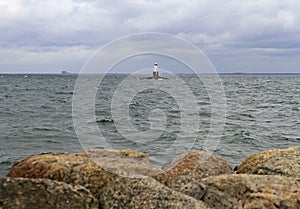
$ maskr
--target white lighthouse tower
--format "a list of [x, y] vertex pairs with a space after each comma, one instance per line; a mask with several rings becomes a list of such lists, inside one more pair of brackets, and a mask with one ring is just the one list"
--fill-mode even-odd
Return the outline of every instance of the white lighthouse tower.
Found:
[[158, 64], [156, 63], [154, 63], [153, 74], [153, 79], [158, 79], [159, 75]]

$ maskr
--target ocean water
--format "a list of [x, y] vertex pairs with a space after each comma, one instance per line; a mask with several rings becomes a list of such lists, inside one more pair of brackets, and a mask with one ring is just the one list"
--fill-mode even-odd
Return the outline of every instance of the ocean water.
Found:
[[[126, 90], [133, 88], [140, 81], [139, 77], [128, 77], [124, 75], [108, 75], [97, 88], [95, 103], [95, 116], [96, 124], [107, 144], [116, 149], [134, 149], [148, 153], [151, 157], [153, 165], [160, 167], [167, 158], [176, 156], [176, 150], [168, 149], [178, 140], [183, 146], [192, 144], [192, 148], [203, 149], [211, 127], [212, 110], [209, 93], [197, 76], [187, 75], [156, 82], [164, 82], [165, 88], [174, 89], [173, 94], [181, 94], [175, 81], [182, 80], [192, 93], [199, 109], [194, 109], [197, 114], [185, 113], [181, 108], [179, 99], [166, 91], [156, 89], [152, 86], [138, 91], [132, 98], [125, 112], [114, 111], [112, 104], [127, 99]], [[10, 75], [4, 74], [0, 78], [0, 176], [4, 176], [16, 160], [34, 154], [52, 152], [74, 152], [83, 150], [82, 144], [86, 147], [106, 147], [106, 144], [99, 141], [90, 144], [77, 137], [73, 123], [72, 106], [72, 99], [77, 76], [73, 75]], [[214, 154], [224, 158], [233, 167], [251, 154], [265, 150], [282, 148], [300, 145], [300, 76], [285, 75], [222, 75], [221, 79], [224, 88], [226, 101], [226, 112], [224, 128], [220, 138], [214, 142], [216, 147], [212, 150]], [[130, 137], [133, 131], [129, 129], [122, 130], [114, 116], [127, 118], [137, 134], [133, 141]], [[185, 121], [189, 124], [197, 123], [198, 129], [194, 136], [190, 135], [188, 130], [190, 126], [184, 125]], [[123, 92], [113, 101], [113, 97], [123, 81], [127, 82], [128, 87], [123, 87]], [[93, 131], [89, 133], [87, 124], [86, 131], [86, 139], [94, 138]], [[190, 103], [189, 97], [184, 97], [184, 104]], [[206, 80], [213, 79], [207, 75]], [[152, 129], [158, 131], [148, 132]], [[195, 120], [195, 115], [199, 120]]]

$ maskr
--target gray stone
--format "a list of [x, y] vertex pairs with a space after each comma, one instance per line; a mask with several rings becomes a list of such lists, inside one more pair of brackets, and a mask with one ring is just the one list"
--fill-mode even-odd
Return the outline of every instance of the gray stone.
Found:
[[241, 164], [236, 167], [236, 173], [256, 174], [263, 175], [280, 175], [284, 176], [293, 177], [300, 181], [300, 146], [294, 146], [296, 147], [285, 148], [287, 149], [272, 150], [264, 151], [260, 153], [252, 155], [245, 159]]
[[143, 208], [148, 209], [152, 209], [156, 208], [163, 209], [169, 208], [176, 209], [208, 209], [209, 207], [204, 203], [193, 198], [178, 192], [176, 192], [161, 184], [155, 180], [151, 178], [123, 178], [110, 183], [104, 188], [100, 196], [100, 201], [102, 205], [102, 208], [107, 208], [114, 209], [112, 208], [133, 209], [141, 209]]
[[169, 164], [164, 167], [168, 170], [166, 173], [168, 176], [167, 186], [173, 190], [178, 191], [195, 198], [199, 200], [203, 194], [203, 189], [199, 183], [201, 179], [206, 177], [224, 174], [230, 174], [234, 172], [226, 161], [220, 158], [215, 156], [208, 152], [201, 150], [192, 150], [185, 155], [179, 157]]
[[95, 197], [98, 197], [103, 187], [110, 182], [118, 178], [124, 178], [120, 174], [127, 175], [135, 175], [138, 173], [141, 175], [148, 175], [162, 182], [165, 182], [167, 177], [162, 170], [151, 167], [148, 163], [147, 156], [143, 153], [138, 152], [131, 150], [115, 150], [93, 149], [87, 152], [75, 153], [53, 153], [36, 155], [22, 159], [15, 163], [7, 175], [9, 177], [38, 178], [45, 178], [59, 181], [75, 185], [80, 185], [85, 187], [93, 193]]
[[212, 176], [201, 180], [202, 188], [205, 189], [201, 199], [212, 208], [219, 209], [258, 209], [262, 208], [275, 209], [300, 209], [300, 183], [295, 179], [282, 176], [272, 175], [259, 175], [237, 174], [226, 174], [228, 175]]
[[0, 178], [0, 208], [3, 209], [53, 209], [57, 208], [66, 209], [96, 209], [100, 206], [98, 202], [88, 190], [83, 187], [79, 186], [72, 186], [62, 182], [48, 180], [46, 179], [34, 179], [12, 178]]

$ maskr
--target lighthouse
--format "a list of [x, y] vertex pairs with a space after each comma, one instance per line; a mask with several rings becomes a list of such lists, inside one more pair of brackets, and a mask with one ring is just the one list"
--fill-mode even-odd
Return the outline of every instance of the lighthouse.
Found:
[[154, 63], [153, 74], [153, 79], [158, 79], [159, 78], [159, 74], [158, 65], [157, 63]]

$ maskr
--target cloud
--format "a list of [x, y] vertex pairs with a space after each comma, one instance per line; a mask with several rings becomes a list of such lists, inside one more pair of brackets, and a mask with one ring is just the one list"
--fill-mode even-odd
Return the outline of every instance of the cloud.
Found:
[[[292, 0], [281, 1], [281, 0], [232, 1], [214, 0], [207, 1], [189, 0], [183, 2], [179, 0], [137, 0], [125, 1], [117, 0], [113, 2], [106, 0], [97, 1], [93, 0], [46, 0], [42, 1], [36, 0], [0, 0], [0, 31], [0, 49], [21, 50], [34, 49], [46, 53], [51, 48], [59, 53], [68, 47], [73, 48], [84, 46], [90, 49], [95, 49], [118, 37], [135, 33], [153, 31], [169, 33], [183, 37], [195, 44], [218, 61], [218, 57], [223, 56], [233, 51], [247, 53], [260, 52], [251, 49], [286, 49], [277, 54], [287, 57], [291, 54], [294, 58], [300, 46], [300, 4]], [[265, 50], [264, 55], [274, 56], [273, 52]]]
[[[257, 1], [243, 2], [234, 0], [227, 3], [219, 0], [211, 1], [188, 1], [183, 4], [182, 1], [130, 1], [126, 2], [122, 1], [114, 1], [114, 5], [109, 1], [73, 1], [69, 0], [61, 1], [57, 0], [33, 1], [15, 1], [2, 0], [1, 11], [4, 11], [1, 17], [2, 21], [1, 26], [8, 29], [4, 39], [23, 45], [47, 44], [68, 45], [76, 43], [89, 45], [96, 44], [100, 44], [104, 41], [107, 41], [108, 37], [116, 37], [127, 34], [148, 31], [157, 31], [178, 34], [182, 33], [201, 34], [213, 39], [221, 34], [226, 34], [231, 37], [233, 42], [241, 40], [250, 40], [267, 37], [274, 35], [279, 36], [295, 32], [299, 32], [299, 17], [298, 12], [300, 8], [290, 1], [262, 1]], [[21, 40], [21, 35], [26, 36]], [[214, 40], [206, 40], [211, 43]]]
[[76, 46], [72, 47], [63, 47], [55, 48], [57, 47], [48, 48], [47, 51], [43, 48], [42, 52], [35, 49], [37, 48], [31, 49], [25, 48], [11, 49], [0, 49], [0, 56], [1, 60], [0, 67], [2, 73], [20, 73], [24, 72], [41, 73], [59, 73], [62, 68], [70, 70], [74, 72], [80, 72], [81, 69], [85, 61], [92, 55], [94, 51], [87, 48], [83, 46]]

